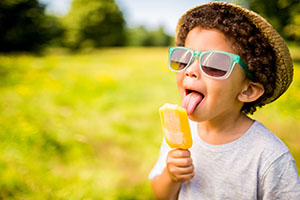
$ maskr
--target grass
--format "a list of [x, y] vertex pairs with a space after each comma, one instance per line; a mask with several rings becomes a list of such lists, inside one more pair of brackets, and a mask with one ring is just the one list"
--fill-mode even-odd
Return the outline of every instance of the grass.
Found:
[[[21, 54], [0, 56], [0, 74], [1, 78], [0, 89], [1, 96], [0, 107], [0, 147], [2, 151], [0, 155], [0, 199], [125, 199], [153, 199], [149, 182], [147, 176], [157, 158], [162, 135], [158, 113], [158, 108], [166, 102], [175, 103], [180, 103], [175, 83], [175, 74], [168, 71], [167, 67], [167, 48], [111, 48], [73, 54], [52, 52], [42, 56], [37, 56]], [[300, 88], [300, 64], [296, 63], [294, 81], [287, 93], [282, 96], [278, 101], [259, 110], [254, 116], [277, 134], [289, 147], [300, 171], [300, 104], [300, 96], [298, 92]]]

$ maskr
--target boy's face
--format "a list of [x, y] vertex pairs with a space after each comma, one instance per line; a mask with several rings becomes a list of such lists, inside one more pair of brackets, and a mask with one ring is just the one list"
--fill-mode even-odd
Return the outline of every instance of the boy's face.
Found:
[[[231, 74], [228, 78], [223, 80], [210, 78], [202, 74], [199, 65], [199, 60], [197, 57], [190, 66], [185, 71], [177, 73], [177, 84], [180, 95], [183, 101], [183, 107], [186, 108], [190, 118], [194, 121], [202, 121], [216, 119], [222, 120], [234, 113], [239, 113], [243, 103], [238, 100], [237, 96], [241, 91], [246, 79], [246, 76], [240, 66], [235, 66]], [[222, 33], [216, 30], [209, 30], [196, 27], [188, 33], [185, 43], [185, 47], [195, 50], [203, 51], [214, 50], [224, 51], [236, 54], [231, 47], [231, 45]]]

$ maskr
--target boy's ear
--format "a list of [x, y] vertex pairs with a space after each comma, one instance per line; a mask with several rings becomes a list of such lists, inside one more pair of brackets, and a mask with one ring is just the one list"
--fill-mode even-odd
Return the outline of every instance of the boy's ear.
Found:
[[238, 100], [245, 103], [248, 102], [253, 102], [263, 95], [264, 93], [264, 88], [262, 84], [250, 81], [247, 81], [247, 82], [242, 89], [238, 96]]

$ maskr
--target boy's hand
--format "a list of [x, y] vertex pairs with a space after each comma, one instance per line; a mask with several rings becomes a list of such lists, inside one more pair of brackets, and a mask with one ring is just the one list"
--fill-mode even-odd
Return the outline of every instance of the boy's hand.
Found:
[[194, 168], [189, 150], [181, 149], [174, 149], [170, 151], [169, 152], [167, 158], [167, 162], [166, 166], [169, 174], [172, 180], [176, 182], [180, 182], [183, 183], [190, 180], [194, 177]]

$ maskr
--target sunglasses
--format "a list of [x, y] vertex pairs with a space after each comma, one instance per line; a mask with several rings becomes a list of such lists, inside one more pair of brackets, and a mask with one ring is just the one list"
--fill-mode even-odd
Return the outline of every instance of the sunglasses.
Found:
[[188, 68], [192, 64], [194, 60], [195, 56], [198, 56], [199, 60], [200, 69], [202, 73], [211, 78], [216, 79], [225, 79], [229, 77], [236, 63], [238, 63], [243, 69], [248, 77], [253, 81], [253, 76], [244, 62], [239, 55], [233, 54], [228, 52], [220, 51], [198, 51], [183, 47], [171, 47], [169, 50], [169, 67], [171, 71], [177, 72], [181, 72]]

